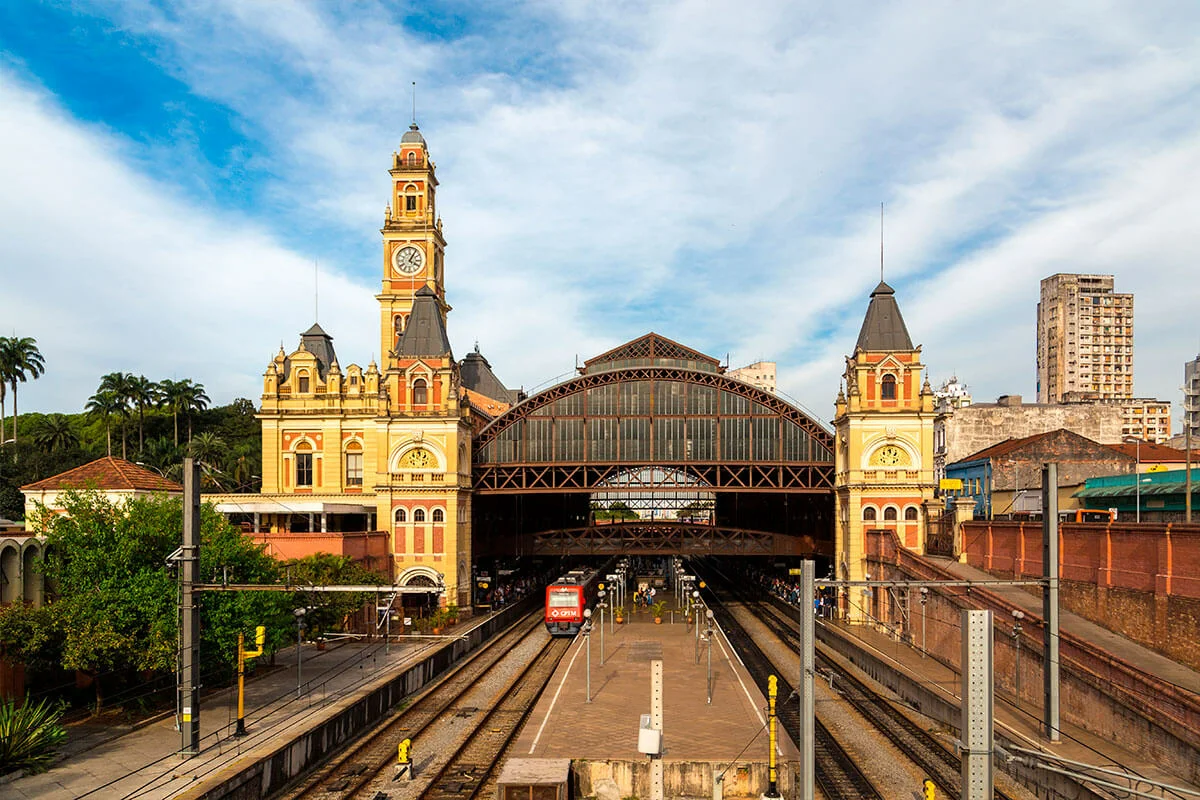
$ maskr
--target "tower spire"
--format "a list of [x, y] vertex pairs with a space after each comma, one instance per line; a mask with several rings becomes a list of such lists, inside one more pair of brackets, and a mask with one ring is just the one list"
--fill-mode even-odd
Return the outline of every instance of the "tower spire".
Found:
[[883, 227], [884, 219], [884, 203], [881, 201], [880, 208], [880, 282], [884, 282], [884, 231]]
[[412, 88], [411, 92], [412, 96], [412, 123], [415, 127], [416, 123], [416, 113], [415, 109], [416, 105], [415, 100], [416, 83], [414, 80], [412, 83]]

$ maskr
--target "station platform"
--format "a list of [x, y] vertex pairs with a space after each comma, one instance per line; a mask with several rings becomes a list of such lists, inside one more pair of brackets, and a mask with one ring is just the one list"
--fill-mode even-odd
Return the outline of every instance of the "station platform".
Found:
[[43, 774], [0, 780], [0, 797], [15, 800], [102, 800], [131, 797], [159, 800], [197, 789], [240, 762], [251, 759], [285, 735], [306, 729], [331, 716], [373, 686], [396, 675], [427, 656], [430, 651], [444, 643], [446, 637], [402, 637], [385, 646], [384, 642], [331, 644], [325, 651], [308, 642], [301, 651], [300, 690], [298, 696], [295, 646], [277, 652], [274, 667], [246, 682], [244, 706], [247, 736], [234, 737], [237, 714], [237, 686], [200, 696], [201, 753], [188, 759], [180, 755], [181, 733], [176, 729], [174, 713], [159, 716], [134, 727], [122, 729], [108, 725], [86, 724], [70, 727], [62, 759]]
[[[762, 762], [768, 761], [767, 702], [722, 634], [715, 635], [711, 653], [712, 697], [708, 703], [708, 645], [696, 640], [696, 630], [678, 614], [665, 616], [662, 624], [655, 624], [649, 610], [638, 610], [620, 626], [605, 620], [603, 665], [599, 630], [575, 640], [510, 750], [509, 758], [561, 758], [626, 761], [648, 760], [637, 748], [641, 715], [651, 713], [651, 660], [663, 660], [663, 761]], [[780, 762], [795, 761], [800, 755], [780, 725], [777, 750]], [[675, 606], [670, 591], [657, 596]], [[588, 656], [590, 638], [590, 703], [588, 699]]]

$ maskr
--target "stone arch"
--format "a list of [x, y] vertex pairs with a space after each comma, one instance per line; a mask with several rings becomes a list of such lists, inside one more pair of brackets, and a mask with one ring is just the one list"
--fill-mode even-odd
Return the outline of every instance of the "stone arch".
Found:
[[427, 587], [432, 591], [439, 591], [444, 589], [444, 576], [436, 570], [427, 566], [417, 565], [406, 568], [397, 578], [398, 585], [413, 587]]
[[21, 558], [19, 549], [14, 543], [8, 542], [0, 550], [0, 603], [11, 603], [18, 602], [21, 598]]
[[22, 553], [22, 562], [21, 566], [22, 578], [22, 596], [25, 601], [36, 606], [41, 606], [44, 599], [44, 584], [42, 574], [37, 562], [42, 557], [42, 550], [41, 543], [36, 540], [30, 540], [26, 544]]

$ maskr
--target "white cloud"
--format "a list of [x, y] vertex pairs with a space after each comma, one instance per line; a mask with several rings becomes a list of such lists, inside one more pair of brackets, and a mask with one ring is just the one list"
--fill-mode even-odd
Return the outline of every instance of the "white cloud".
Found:
[[[10, 73], [0, 70], [0, 186], [0, 263], [5, 264], [3, 328], [36, 339], [46, 362], [47, 375], [20, 388], [23, 409], [80, 411], [104, 373], [120, 370], [158, 379], [189, 378], [204, 384], [215, 403], [261, 393], [261, 376], [282, 339], [290, 351], [313, 319], [313, 267], [274, 240], [274, 234], [250, 222], [215, 214], [175, 195], [174, 189], [133, 172], [120, 161], [120, 151], [127, 146], [101, 131], [83, 128], [66, 117], [44, 93], [19, 83]], [[336, 345], [366, 354], [377, 339], [372, 331], [354, 323], [374, 301], [368, 289], [340, 274], [338, 264], [321, 270], [321, 320], [347, 337]]]
[[[529, 387], [568, 370], [574, 362], [651, 329], [739, 363], [767, 356], [780, 361], [780, 386], [826, 417], [878, 272], [878, 202], [887, 201], [887, 274], [935, 379], [955, 371], [984, 399], [1004, 391], [1033, 394], [1036, 281], [1055, 271], [1114, 271], [1119, 291], [1137, 291], [1137, 391], [1175, 398], [1180, 362], [1195, 355], [1196, 333], [1183, 288], [1190, 284], [1200, 106], [1194, 100], [1199, 53], [1191, 35], [1200, 12], [1188, 3], [1148, 11], [1136, 4], [1022, 4], [985, 8], [946, 4], [716, 4], [691, 0], [665, 4], [529, 3], [515, 6], [492, 30], [440, 38], [402, 29], [385, 6], [265, 6], [233, 1], [172, 7], [113, 5], [122, 27], [162, 43], [162, 62], [195, 92], [227, 106], [263, 133], [269, 204], [252, 223], [210, 216], [207, 230], [186, 202], [123, 169], [111, 146], [105, 157], [123, 193], [145, 198], [144, 225], [136, 201], [108, 227], [137, 230], [145, 264], [156, 264], [175, 239], [155, 227], [186, 228], [200, 250], [212, 229], [245, 231], [221, 241], [226, 258], [277, 265], [255, 301], [273, 309], [220, 356], [233, 363], [254, 349], [247, 386], [232, 393], [256, 395], [262, 354], [306, 325], [280, 316], [276, 280], [304, 267], [288, 228], [316, 215], [335, 233], [322, 256], [346, 274], [346, 316], [328, 318], [343, 357], [362, 361], [376, 339], [369, 291], [379, 279], [378, 229], [386, 193], [386, 158], [408, 121], [410, 80], [420, 82], [420, 116], [442, 179], [440, 205], [446, 222], [451, 334], [461, 355], [476, 338], [502, 379]], [[26, 242], [38, 264], [56, 263], [61, 252]], [[214, 352], [215, 342], [197, 334], [184, 350]], [[50, 207], [37, 214], [40, 229], [55, 228]], [[66, 172], [47, 158], [45, 184]], [[266, 252], [245, 259], [237, 247]]]

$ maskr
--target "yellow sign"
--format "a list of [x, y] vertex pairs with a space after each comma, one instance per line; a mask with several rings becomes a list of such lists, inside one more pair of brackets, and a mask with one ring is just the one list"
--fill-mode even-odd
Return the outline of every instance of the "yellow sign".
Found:
[[802, 574], [802, 570], [798, 568], [791, 568], [788, 570], [788, 574], [793, 576]]
[[1168, 471], [1169, 468], [1164, 464], [1157, 464], [1152, 466], [1145, 470], [1146, 473], [1152, 473], [1163, 472]]
[[944, 478], [939, 481], [939, 488], [942, 490], [963, 490], [963, 483], [962, 479], [952, 479]]

